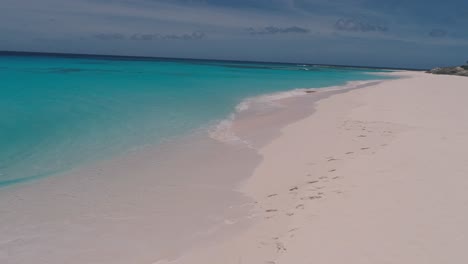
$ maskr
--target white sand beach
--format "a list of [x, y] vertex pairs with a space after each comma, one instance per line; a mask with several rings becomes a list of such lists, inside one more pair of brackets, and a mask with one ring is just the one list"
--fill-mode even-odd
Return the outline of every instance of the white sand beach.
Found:
[[250, 145], [227, 146], [211, 139], [181, 141], [175, 148], [146, 150], [60, 175], [3, 189], [0, 193], [0, 263], [11, 264], [41, 263], [48, 264], [169, 264], [285, 264], [468, 263], [468, 191], [468, 78], [434, 75], [418, 72], [392, 72], [402, 78], [369, 83], [358, 88], [323, 90], [277, 101], [275, 110], [234, 120], [233, 128], [239, 137], [249, 139]]
[[197, 249], [177, 259], [161, 260], [154, 263], [215, 264], [252, 264], [257, 263], [284, 264], [401, 263], [468, 263], [466, 249], [468, 242], [468, 111], [466, 100], [468, 96], [468, 78], [451, 76], [439, 76], [416, 72], [396, 72], [406, 78], [386, 81], [373, 86], [341, 93], [319, 101], [315, 113], [282, 129], [281, 135], [260, 150], [262, 161], [242, 187], [243, 192], [255, 199], [254, 224], [239, 234]]
[[468, 0], [382, 0], [0, 0], [0, 264], [468, 264]]

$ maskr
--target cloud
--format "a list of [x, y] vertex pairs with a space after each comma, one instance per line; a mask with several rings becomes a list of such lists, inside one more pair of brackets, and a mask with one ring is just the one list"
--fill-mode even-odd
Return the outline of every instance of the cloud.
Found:
[[117, 33], [98, 33], [100, 34], [95, 34], [94, 37], [101, 40], [122, 40], [126, 38], [123, 34]]
[[[466, 29], [468, 0], [451, 0], [451, 5], [435, 0], [381, 0], [164, 0], [1, 0], [0, 17], [0, 49], [10, 49], [95, 53], [159, 56], [170, 56], [267, 60], [318, 60], [311, 52], [321, 42], [322, 46], [351, 52], [349, 56], [357, 59], [367, 57], [372, 61], [376, 52], [371, 49], [364, 49], [361, 54], [354, 53], [368, 43], [376, 43], [391, 50], [397, 43], [414, 47], [455, 47], [444, 49], [442, 54], [458, 57], [468, 41], [468, 33]], [[284, 45], [295, 47], [305, 46], [302, 54], [295, 48], [296, 55], [279, 52]], [[412, 52], [405, 50], [403, 60], [413, 63]], [[270, 37], [276, 38], [277, 47], [271, 45]], [[337, 60], [344, 60], [342, 56], [335, 55]], [[315, 40], [303, 42], [304, 37]], [[214, 41], [203, 41], [208, 37]], [[156, 42], [159, 49], [153, 49]], [[120, 45], [107, 45], [114, 42]]]
[[358, 19], [354, 18], [340, 18], [335, 22], [334, 27], [336, 29], [341, 31], [362, 32], [386, 32], [390, 29], [386, 26], [372, 23]]
[[95, 34], [94, 37], [101, 40], [121, 40], [128, 39], [136, 41], [140, 41], [163, 40], [197, 40], [206, 38], [206, 34], [202, 32], [197, 31], [187, 34], [157, 34], [159, 33], [151, 34], [132, 34], [128, 36], [118, 33], [105, 33]]
[[255, 29], [251, 27], [246, 29], [251, 35], [258, 35], [279, 34], [287, 34], [291, 33], [300, 34], [306, 34], [310, 32], [310, 30], [308, 29], [296, 26], [287, 27], [283, 28], [279, 27], [269, 26], [267, 27]]
[[159, 35], [161, 39], [172, 39], [191, 40], [197, 40], [206, 38], [206, 34], [202, 32], [196, 31], [197, 32], [193, 32], [190, 34], [184, 34], [180, 35], [174, 34], [163, 35]]
[[197, 31], [189, 34], [157, 34], [159, 33], [153, 34], [134, 34], [129, 38], [132, 40], [141, 40], [145, 41], [152, 40], [198, 40], [206, 38], [206, 34], [202, 32]]
[[429, 35], [430, 36], [436, 38], [440, 38], [444, 37], [449, 33], [446, 30], [442, 29], [433, 29], [428, 33]]
[[276, 10], [287, 7], [290, 3], [295, 1], [293, 0], [234, 0], [236, 1], [230, 0], [156, 0], [154, 1], [164, 2], [175, 3], [173, 2], [184, 4], [182, 5], [205, 6], [209, 6], [225, 8], [251, 9], [255, 8], [265, 10]]
[[149, 41], [151, 40], [158, 39], [160, 35], [158, 34], [134, 34], [132, 35], [131, 35], [130, 39], [133, 40]]

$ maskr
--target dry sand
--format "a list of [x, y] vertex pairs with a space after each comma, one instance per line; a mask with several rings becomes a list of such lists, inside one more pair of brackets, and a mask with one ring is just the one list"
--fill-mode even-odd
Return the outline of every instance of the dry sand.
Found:
[[437, 76], [416, 72], [398, 72], [407, 78], [385, 81], [377, 85], [334, 95], [316, 103], [316, 113], [282, 129], [279, 137], [259, 150], [263, 159], [251, 178], [243, 184], [242, 191], [255, 199], [254, 222], [247, 230], [229, 238], [222, 239], [194, 250], [177, 259], [156, 261], [155, 263], [200, 264], [279, 264], [408, 263], [468, 263], [468, 110], [468, 78], [451, 76]]

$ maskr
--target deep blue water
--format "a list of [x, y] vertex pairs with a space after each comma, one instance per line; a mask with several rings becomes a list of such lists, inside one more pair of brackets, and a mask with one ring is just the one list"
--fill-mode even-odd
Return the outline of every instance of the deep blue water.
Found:
[[140, 146], [159, 143], [207, 126], [227, 116], [242, 99], [256, 95], [303, 87], [321, 87], [343, 84], [347, 81], [377, 79], [382, 79], [367, 72], [378, 70], [320, 67], [286, 64], [252, 63], [187, 60], [141, 60], [94, 58], [73, 58], [38, 56], [0, 56], [0, 185], [6, 185], [67, 170], [84, 163], [123, 153]]

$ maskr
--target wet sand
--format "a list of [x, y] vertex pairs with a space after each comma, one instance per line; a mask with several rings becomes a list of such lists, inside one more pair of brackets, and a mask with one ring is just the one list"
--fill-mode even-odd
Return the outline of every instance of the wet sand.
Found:
[[248, 213], [252, 201], [237, 189], [239, 181], [249, 176], [260, 160], [259, 155], [251, 149], [241, 146], [229, 146], [199, 134], [181, 139], [177, 142], [143, 150], [67, 173], [0, 189], [0, 263], [16, 264], [37, 263], [51, 264], [116, 263], [152, 263], [155, 259], [175, 257], [192, 246], [241, 229], [249, 224]]

